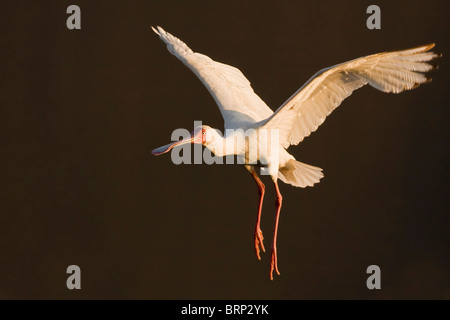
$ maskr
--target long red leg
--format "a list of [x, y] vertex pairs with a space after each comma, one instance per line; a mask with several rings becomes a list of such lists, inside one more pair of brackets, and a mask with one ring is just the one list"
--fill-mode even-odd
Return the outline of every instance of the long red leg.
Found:
[[280, 275], [277, 264], [277, 249], [276, 245], [278, 226], [279, 219], [282, 203], [282, 196], [279, 190], [279, 188], [276, 180], [275, 179], [274, 183], [277, 195], [276, 206], [277, 210], [275, 219], [275, 223], [273, 239], [272, 248], [271, 260], [270, 273], [270, 279], [273, 280], [273, 271], [275, 270], [278, 275]]
[[258, 187], [259, 191], [259, 205], [256, 223], [254, 239], [255, 250], [258, 260], [261, 260], [260, 255], [260, 246], [262, 250], [265, 253], [265, 249], [263, 243], [263, 237], [262, 232], [260, 228], [261, 215], [264, 195], [265, 193], [265, 186], [260, 179], [256, 173], [255, 170], [253, 170], [250, 172], [256, 183]]

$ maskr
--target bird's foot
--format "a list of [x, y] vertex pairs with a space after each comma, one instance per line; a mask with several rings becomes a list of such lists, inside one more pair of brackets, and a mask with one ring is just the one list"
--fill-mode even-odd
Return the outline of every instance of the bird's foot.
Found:
[[263, 243], [263, 237], [262, 232], [258, 226], [255, 231], [255, 249], [258, 260], [261, 260], [260, 255], [260, 246], [262, 250], [264, 253], [265, 251], [265, 249]]
[[280, 274], [280, 273], [278, 269], [277, 262], [277, 255], [276, 248], [272, 248], [271, 260], [270, 273], [270, 279], [273, 280], [273, 273], [274, 269], [275, 271], [279, 276]]

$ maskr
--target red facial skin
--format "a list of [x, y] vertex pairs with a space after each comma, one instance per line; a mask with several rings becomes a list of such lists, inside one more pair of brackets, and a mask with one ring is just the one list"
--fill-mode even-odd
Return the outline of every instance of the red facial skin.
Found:
[[202, 128], [202, 129], [197, 131], [197, 133], [196, 134], [195, 130], [191, 133], [191, 137], [194, 138], [193, 144], [194, 143], [201, 144], [203, 145], [206, 141], [206, 130]]

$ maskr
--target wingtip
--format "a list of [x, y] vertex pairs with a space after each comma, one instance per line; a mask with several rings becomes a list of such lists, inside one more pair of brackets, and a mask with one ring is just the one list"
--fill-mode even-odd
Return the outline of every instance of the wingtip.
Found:
[[435, 47], [435, 43], [428, 43], [430, 44], [426, 44], [425, 47], [426, 48], [425, 51], [431, 50], [431, 49]]
[[157, 27], [155, 29], [152, 25], [151, 27], [152, 29], [157, 35], [162, 36], [165, 32], [163, 28], [159, 26], [155, 26]]
[[154, 32], [158, 35], [160, 35], [160, 34], [157, 29], [155, 29], [152, 25], [151, 28], [153, 31]]
[[[424, 49], [420, 51], [422, 52], [426, 52], [429, 51], [435, 47], [435, 43], [430, 43], [425, 45], [424, 45], [420, 48], [423, 48]], [[433, 59], [438, 58], [440, 58], [444, 55], [441, 53], [437, 52], [429, 52], [433, 55], [432, 57]]]
[[422, 52], [426, 52], [430, 50], [435, 47], [435, 43], [429, 43], [427, 44], [421, 45], [413, 48], [410, 50], [416, 50], [416, 53]]

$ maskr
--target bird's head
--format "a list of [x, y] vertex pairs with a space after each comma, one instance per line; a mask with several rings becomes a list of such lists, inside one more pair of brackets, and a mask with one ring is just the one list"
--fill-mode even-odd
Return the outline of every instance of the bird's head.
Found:
[[152, 151], [152, 154], [156, 155], [160, 155], [168, 152], [175, 147], [180, 145], [193, 143], [197, 144], [201, 144], [207, 147], [211, 145], [219, 134], [216, 130], [206, 125], [202, 125], [195, 128], [191, 133], [190, 137], [179, 141], [174, 142], [164, 146], [157, 148]]

